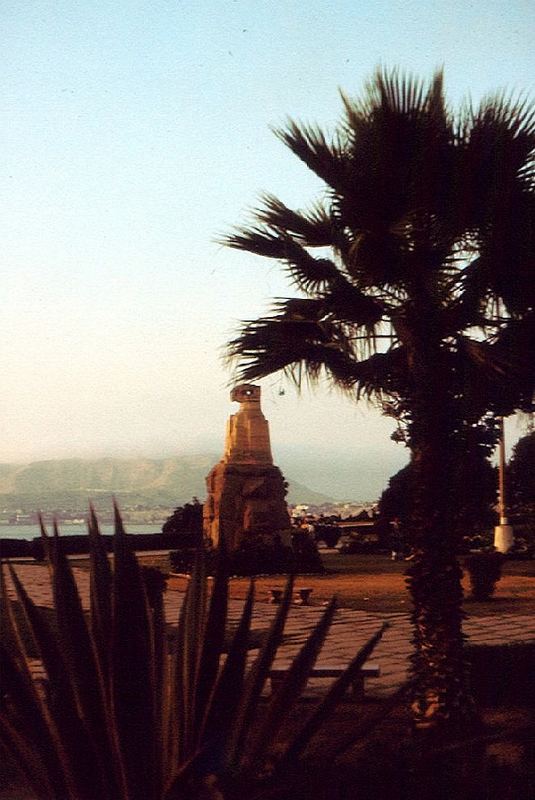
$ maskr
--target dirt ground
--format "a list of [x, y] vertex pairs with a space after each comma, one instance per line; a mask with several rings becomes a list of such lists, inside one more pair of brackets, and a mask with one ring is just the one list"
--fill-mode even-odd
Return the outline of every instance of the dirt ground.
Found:
[[[324, 550], [321, 555], [327, 571], [324, 575], [304, 575], [297, 578], [296, 587], [309, 587], [313, 589], [310, 600], [314, 604], [322, 604], [336, 594], [340, 606], [380, 613], [396, 612], [409, 610], [410, 602], [406, 588], [404, 574], [408, 566], [407, 562], [392, 562], [386, 555], [341, 555], [335, 550]], [[528, 614], [535, 613], [535, 561], [507, 561], [504, 566], [502, 578], [498, 583], [494, 597], [486, 602], [476, 602], [470, 599], [469, 583], [466, 574], [463, 581], [466, 611], [473, 615], [486, 615], [494, 611]], [[270, 588], [285, 587], [285, 576], [262, 576], [255, 579], [257, 600], [268, 600]], [[249, 579], [234, 577], [231, 581], [231, 597], [244, 598], [249, 585]], [[179, 588], [185, 585], [185, 578], [170, 578], [169, 588]]]

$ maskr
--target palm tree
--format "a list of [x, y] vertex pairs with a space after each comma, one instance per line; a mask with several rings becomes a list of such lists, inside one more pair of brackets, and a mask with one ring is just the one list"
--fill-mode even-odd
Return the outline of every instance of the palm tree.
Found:
[[467, 102], [455, 116], [446, 105], [440, 72], [427, 84], [399, 73], [377, 71], [359, 101], [342, 95], [344, 114], [336, 133], [330, 140], [319, 128], [290, 121], [275, 134], [325, 183], [326, 193], [307, 210], [292, 210], [272, 195], [264, 195], [252, 226], [237, 229], [222, 240], [231, 247], [283, 262], [299, 296], [278, 300], [268, 316], [244, 323], [229, 347], [230, 357], [239, 361], [238, 378], [252, 381], [281, 370], [300, 384], [303, 375], [313, 383], [325, 377], [353, 398], [370, 397], [398, 420], [416, 478], [412, 518], [412, 544], [416, 555], [407, 577], [413, 603], [415, 686], [412, 707], [416, 726], [436, 730], [456, 728], [474, 715], [466, 685], [463, 653], [461, 572], [456, 556], [458, 537], [451, 520], [455, 497], [454, 468], [470, 440], [493, 428], [493, 415], [531, 404], [535, 377], [535, 285], [535, 108], [502, 95], [485, 98], [477, 109]]

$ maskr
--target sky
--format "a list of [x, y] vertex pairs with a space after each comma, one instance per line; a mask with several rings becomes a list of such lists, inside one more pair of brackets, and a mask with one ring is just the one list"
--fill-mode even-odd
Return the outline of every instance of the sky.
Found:
[[[64, 457], [152, 456], [222, 451], [225, 419], [234, 410], [229, 400], [230, 373], [222, 359], [223, 347], [242, 321], [266, 311], [272, 297], [292, 294], [283, 273], [274, 263], [218, 246], [216, 238], [244, 220], [264, 190], [299, 208], [307, 205], [322, 193], [319, 182], [270, 130], [291, 117], [333, 129], [341, 113], [339, 88], [356, 97], [377, 65], [397, 66], [425, 77], [443, 65], [448, 96], [454, 105], [469, 93], [475, 99], [499, 88], [532, 92], [535, 69], [535, 8], [530, 0], [437, 1], [432, 5], [413, 0], [222, 0], [101, 2], [3, 0], [0, 145], [1, 241], [0, 463]], [[373, 498], [407, 459], [407, 451], [390, 441], [391, 424], [372, 407], [354, 404], [326, 388], [299, 396], [277, 376], [263, 381], [263, 409], [270, 422], [275, 460], [296, 479], [340, 497]], [[515, 422], [508, 427], [509, 444], [523, 432]]]

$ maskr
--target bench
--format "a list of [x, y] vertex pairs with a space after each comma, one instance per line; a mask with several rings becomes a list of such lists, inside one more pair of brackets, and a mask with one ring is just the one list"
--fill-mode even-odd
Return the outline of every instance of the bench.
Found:
[[[375, 662], [370, 662], [363, 665], [358, 673], [352, 681], [350, 688], [351, 696], [354, 700], [360, 698], [364, 695], [364, 682], [366, 678], [379, 677], [381, 673], [379, 664]], [[347, 665], [343, 666], [339, 665], [317, 665], [312, 668], [308, 678], [338, 678], [346, 671]], [[271, 693], [273, 694], [281, 684], [291, 665], [284, 665], [286, 666], [275, 667], [271, 669], [269, 674], [271, 685]]]
[[311, 587], [303, 587], [295, 590], [295, 598], [294, 603], [301, 605], [309, 605], [309, 597], [313, 590]]
[[[294, 603], [300, 605], [308, 605], [310, 596], [313, 590], [311, 587], [303, 587], [294, 590]], [[278, 587], [269, 588], [269, 602], [272, 604], [280, 604], [282, 600], [284, 589]]]

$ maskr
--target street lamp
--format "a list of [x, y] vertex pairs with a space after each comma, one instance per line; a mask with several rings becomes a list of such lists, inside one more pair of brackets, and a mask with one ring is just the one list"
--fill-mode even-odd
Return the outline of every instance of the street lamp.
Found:
[[507, 520], [505, 489], [505, 447], [504, 424], [504, 419], [502, 416], [500, 424], [499, 457], [499, 481], [498, 502], [499, 524], [495, 527], [494, 536], [494, 546], [496, 550], [502, 553], [506, 553], [510, 550], [514, 543], [514, 538], [513, 529]]

